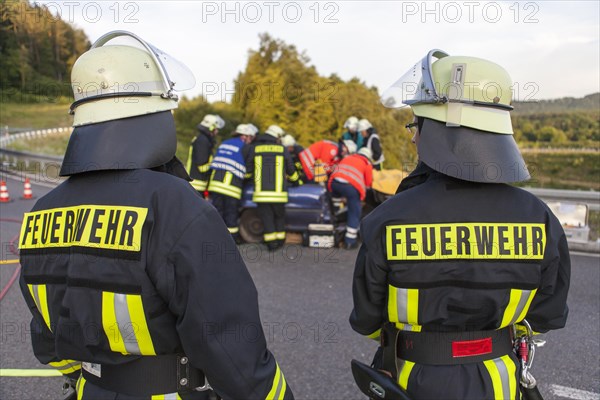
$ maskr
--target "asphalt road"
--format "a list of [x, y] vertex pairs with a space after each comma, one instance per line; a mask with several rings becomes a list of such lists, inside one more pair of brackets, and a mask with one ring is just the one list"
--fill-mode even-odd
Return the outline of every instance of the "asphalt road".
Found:
[[[274, 254], [257, 245], [243, 245], [240, 249], [258, 289], [263, 326], [271, 350], [275, 355], [297, 399], [364, 399], [354, 385], [349, 366], [352, 357], [368, 362], [376, 349], [376, 343], [353, 332], [348, 323], [348, 316], [352, 307], [351, 282], [356, 251], [325, 249], [320, 250], [290, 246]], [[600, 399], [600, 304], [599, 283], [600, 259], [596, 256], [572, 254], [572, 284], [569, 296], [570, 315], [567, 328], [544, 335], [548, 343], [538, 351], [533, 370], [545, 399]], [[37, 369], [46, 367], [39, 364], [32, 354], [28, 332], [30, 316], [16, 283], [0, 303], [0, 369]], [[58, 378], [24, 378], [0, 377], [0, 399], [59, 399], [62, 380]], [[19, 232], [19, 224], [11, 221], [20, 219], [33, 205], [32, 201], [18, 200], [23, 187], [18, 182], [8, 181], [13, 202], [0, 205], [1, 260], [15, 259], [10, 243]], [[6, 286], [18, 265], [0, 265], [0, 290]], [[50, 189], [33, 185], [34, 194], [39, 197]]]

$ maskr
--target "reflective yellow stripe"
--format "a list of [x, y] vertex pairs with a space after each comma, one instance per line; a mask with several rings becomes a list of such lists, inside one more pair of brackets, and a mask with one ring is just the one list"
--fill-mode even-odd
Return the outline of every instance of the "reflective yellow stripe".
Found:
[[277, 239], [276, 233], [272, 232], [274, 233], [267, 233], [263, 235], [265, 241], [272, 241]]
[[277, 239], [281, 240], [285, 239], [286, 235], [286, 234], [285, 230], [284, 232], [275, 232], [276, 238]]
[[388, 285], [388, 317], [390, 321], [395, 323], [398, 329], [410, 331], [421, 331], [421, 327], [418, 323], [419, 292], [418, 289], [397, 288], [391, 285]]
[[69, 374], [77, 371], [81, 369], [81, 363], [77, 361], [73, 360], [62, 360], [64, 361], [55, 362], [51, 362], [48, 364], [55, 368], [63, 374]]
[[241, 199], [242, 192], [241, 188], [236, 187], [229, 184], [217, 181], [211, 181], [208, 186], [208, 191], [211, 192], [220, 193], [237, 199]]
[[124, 341], [120, 331], [116, 316], [114, 304], [115, 293], [109, 292], [102, 292], [102, 320], [103, 328], [109, 342], [111, 351], [125, 354], [129, 354], [126, 350]]
[[265, 400], [281, 400], [284, 398], [287, 386], [285, 378], [281, 370], [280, 369], [278, 364], [276, 364], [276, 370], [271, 389], [267, 395]]
[[142, 302], [141, 295], [127, 295], [127, 304], [134, 334], [138, 344], [139, 350], [141, 355], [156, 355], [146, 320]]
[[[186, 165], [186, 167], [188, 174], [191, 173], [192, 159], [193, 146], [191, 145], [190, 145], [188, 153], [188, 157]], [[195, 138], [192, 142], [192, 145], [195, 140]]]
[[170, 393], [168, 394], [152, 395], [151, 398], [151, 400], [181, 400], [181, 398], [178, 393]]
[[274, 145], [259, 145], [255, 147], [255, 153], [283, 153], [284, 149], [285, 148], [281, 145], [278, 144]]
[[282, 192], [283, 190], [283, 181], [284, 167], [283, 163], [284, 157], [282, 156], [276, 156], [275, 161], [275, 180], [276, 178], [275, 187], [275, 192]]
[[531, 290], [511, 289], [510, 294], [509, 301], [504, 312], [501, 324], [499, 328], [503, 328], [511, 325], [524, 319], [537, 290], [538, 289]]
[[239, 231], [239, 227], [227, 227], [228, 231], [232, 234], [240, 232]]
[[254, 175], [255, 189], [255, 193], [257, 192], [261, 192], [262, 186], [262, 156], [255, 156], [255, 166]]
[[406, 361], [404, 361], [403, 365], [402, 365], [398, 380], [399, 385], [402, 389], [407, 390], [408, 382], [411, 372], [415, 364], [414, 362]]
[[288, 202], [288, 193], [284, 191], [284, 192], [260, 191], [255, 191], [253, 195], [253, 202], [272, 202], [276, 203], [281, 202]]
[[41, 315], [49, 330], [52, 331], [50, 323], [49, 308], [48, 308], [46, 284], [28, 284], [29, 291]]
[[198, 171], [202, 173], [208, 172], [210, 170], [210, 166], [211, 162], [209, 161], [208, 163], [201, 165], [197, 167]]
[[369, 335], [367, 335], [368, 338], [373, 339], [379, 339], [381, 334], [381, 329], [376, 330], [376, 331]]
[[291, 175], [290, 175], [288, 179], [292, 182], [296, 182], [299, 178], [299, 175], [297, 171], [296, 171]]
[[86, 381], [82, 375], [81, 375], [78, 380], [76, 385], [77, 399], [78, 400], [82, 400], [83, 398], [84, 393], [84, 389], [86, 382]]
[[208, 182], [209, 181], [196, 180], [192, 180], [190, 183], [193, 188], [198, 191], [202, 191], [206, 190]]
[[507, 355], [491, 360], [484, 361], [484, 364], [491, 378], [494, 392], [494, 400], [501, 400], [514, 398], [517, 386], [516, 381], [516, 366], [509, 356]]

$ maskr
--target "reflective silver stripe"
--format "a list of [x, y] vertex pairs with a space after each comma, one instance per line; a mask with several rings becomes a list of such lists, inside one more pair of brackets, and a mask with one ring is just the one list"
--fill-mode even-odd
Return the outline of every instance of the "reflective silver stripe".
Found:
[[340, 165], [339, 168], [338, 172], [341, 173], [346, 174], [351, 177], [365, 190], [366, 190], [366, 186], [364, 183], [364, 179], [362, 174], [356, 168], [346, 165]]
[[513, 317], [509, 325], [516, 323], [518, 318], [521, 314], [526, 306], [530, 296], [531, 296], [532, 291], [530, 290], [522, 290], [518, 305], [517, 306]]
[[502, 384], [503, 398], [509, 398], [510, 394], [510, 378], [505, 364], [501, 358], [497, 358], [492, 360], [493, 361], [499, 373]]
[[398, 317], [398, 321], [404, 321], [408, 322], [408, 312], [407, 308], [408, 304], [408, 289], [402, 288], [396, 288], [396, 297]]
[[246, 166], [243, 164], [238, 163], [233, 160], [223, 157], [215, 157], [212, 161], [211, 168], [219, 167], [224, 169], [223, 165], [226, 164], [231, 167], [238, 171], [243, 172], [245, 175], [246, 170]]
[[125, 294], [115, 293], [114, 298], [115, 315], [117, 322], [117, 327], [119, 330], [123, 339], [124, 345], [127, 352], [133, 354], [141, 354], [134, 332], [140, 327], [133, 326], [130, 317], [127, 302], [127, 295]]
[[176, 393], [168, 393], [170, 394], [165, 394], [164, 397], [165, 400], [177, 400], [178, 398], [178, 394]]
[[219, 147], [219, 148], [227, 150], [238, 153], [240, 149], [240, 147], [228, 144], [221, 144]]
[[310, 165], [314, 165], [315, 161], [315, 159], [312, 153], [309, 149], [307, 149], [300, 153], [300, 157], [304, 159], [307, 165], [312, 166]]

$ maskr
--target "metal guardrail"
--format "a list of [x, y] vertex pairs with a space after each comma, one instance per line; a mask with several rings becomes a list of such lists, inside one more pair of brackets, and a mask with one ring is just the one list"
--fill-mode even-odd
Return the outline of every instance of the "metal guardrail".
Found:
[[524, 189], [530, 192], [543, 200], [565, 201], [570, 202], [587, 204], [590, 211], [600, 211], [600, 192], [596, 191], [565, 190], [536, 188], [529, 188], [525, 187]]

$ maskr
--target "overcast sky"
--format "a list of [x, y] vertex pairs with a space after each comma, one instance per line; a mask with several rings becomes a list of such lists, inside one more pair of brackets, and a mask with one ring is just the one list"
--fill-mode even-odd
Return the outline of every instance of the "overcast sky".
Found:
[[186, 95], [194, 96], [204, 91], [212, 101], [224, 99], [234, 89], [233, 80], [245, 67], [249, 50], [258, 48], [258, 33], [267, 32], [305, 51], [321, 75], [335, 73], [344, 79], [355, 77], [383, 91], [432, 48], [439, 48], [453, 55], [467, 55], [490, 59], [504, 66], [513, 77], [516, 100], [536, 100], [571, 96], [578, 97], [600, 91], [600, 48], [599, 1], [508, 1], [318, 1], [256, 1], [252, 2], [192, 1], [39, 1], [66, 20], [83, 29], [92, 42], [106, 32], [117, 29], [129, 30], [183, 62], [194, 72], [198, 84]]

